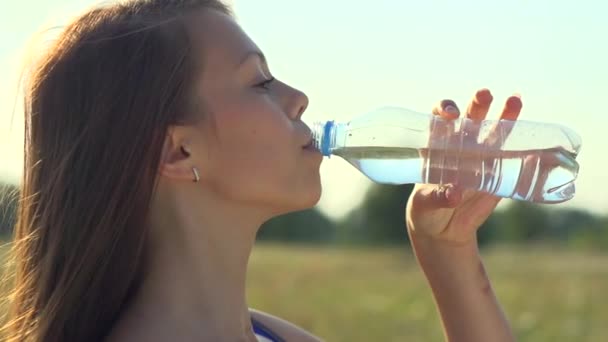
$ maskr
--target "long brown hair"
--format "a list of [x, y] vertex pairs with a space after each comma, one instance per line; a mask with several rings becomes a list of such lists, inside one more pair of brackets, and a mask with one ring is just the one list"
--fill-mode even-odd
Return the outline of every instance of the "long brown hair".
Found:
[[110, 331], [140, 286], [146, 235], [146, 217], [156, 183], [162, 145], [170, 125], [187, 124], [197, 109], [192, 93], [198, 64], [191, 55], [192, 48], [185, 18], [193, 10], [212, 9], [230, 15], [230, 10], [219, 0], [136, 0], [92, 9], [69, 24], [45, 55], [32, 68], [25, 80], [25, 128], [24, 167], [14, 235], [15, 283], [8, 323], [3, 328], [6, 341], [101, 341]]

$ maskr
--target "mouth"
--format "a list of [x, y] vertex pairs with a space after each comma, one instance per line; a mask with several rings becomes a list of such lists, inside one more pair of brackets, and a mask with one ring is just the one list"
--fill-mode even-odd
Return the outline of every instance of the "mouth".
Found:
[[302, 149], [314, 151], [316, 151], [316, 149], [314, 145], [314, 141], [312, 137], [311, 137], [308, 142], [304, 145], [303, 144]]

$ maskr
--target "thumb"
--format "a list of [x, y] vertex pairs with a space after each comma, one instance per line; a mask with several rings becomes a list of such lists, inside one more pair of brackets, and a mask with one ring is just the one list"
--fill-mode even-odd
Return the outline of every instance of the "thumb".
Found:
[[459, 205], [462, 199], [463, 191], [462, 189], [452, 184], [445, 185], [417, 185], [417, 188], [413, 197], [413, 205], [419, 210], [428, 210], [450, 208], [454, 208]]

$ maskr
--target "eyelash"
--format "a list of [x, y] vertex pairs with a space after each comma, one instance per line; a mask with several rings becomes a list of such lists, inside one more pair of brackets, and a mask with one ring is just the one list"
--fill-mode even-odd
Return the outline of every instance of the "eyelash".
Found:
[[276, 80], [274, 79], [276, 78], [272, 77], [269, 79], [265, 80], [262, 82], [256, 85], [256, 87], [262, 88], [268, 90], [269, 90], [268, 86], [274, 81]]

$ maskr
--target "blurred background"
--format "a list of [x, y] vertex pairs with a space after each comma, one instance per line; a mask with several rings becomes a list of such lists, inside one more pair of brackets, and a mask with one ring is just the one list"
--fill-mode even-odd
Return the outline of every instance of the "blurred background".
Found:
[[[608, 88], [607, 3], [597, 0], [557, 3], [546, 0], [495, 2], [469, 0], [453, 1], [418, 1], [378, 0], [370, 2], [307, 0], [233, 0], [238, 21], [268, 57], [272, 75], [308, 93], [311, 103], [303, 119], [309, 124], [317, 120], [344, 120], [383, 105], [396, 105], [427, 113], [439, 99], [453, 98], [463, 110], [476, 90], [485, 86], [492, 91], [496, 102], [488, 118], [495, 118], [509, 94], [520, 93], [524, 104], [521, 119], [561, 123], [581, 134], [583, 144], [575, 199], [559, 205], [539, 205], [505, 199], [479, 232], [479, 240], [496, 293], [520, 341], [605, 341], [608, 336], [608, 196], [603, 187], [608, 167], [604, 140], [608, 119], [603, 105]], [[251, 260], [248, 291], [250, 305], [293, 321], [329, 341], [440, 341], [443, 337], [430, 292], [410, 250], [404, 223], [404, 209], [412, 185], [390, 186], [374, 184], [346, 162], [336, 157], [325, 160], [322, 166], [323, 197], [316, 208], [279, 217], [264, 224]], [[92, 0], [0, 2], [0, 150], [0, 230], [3, 241], [9, 244], [23, 163], [23, 119], [19, 91], [19, 74], [31, 56], [78, 13], [100, 2]]]

